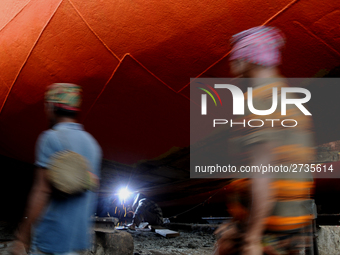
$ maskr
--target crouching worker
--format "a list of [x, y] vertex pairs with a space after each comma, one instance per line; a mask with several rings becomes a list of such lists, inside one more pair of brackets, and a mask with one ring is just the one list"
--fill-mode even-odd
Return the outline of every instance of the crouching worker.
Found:
[[136, 195], [134, 202], [132, 206], [134, 213], [132, 224], [128, 225], [130, 229], [135, 229], [135, 227], [140, 225], [139, 224], [142, 222], [147, 222], [151, 225], [162, 225], [163, 223], [163, 216], [161, 208], [154, 202], [146, 197], [142, 194], [140, 193]]

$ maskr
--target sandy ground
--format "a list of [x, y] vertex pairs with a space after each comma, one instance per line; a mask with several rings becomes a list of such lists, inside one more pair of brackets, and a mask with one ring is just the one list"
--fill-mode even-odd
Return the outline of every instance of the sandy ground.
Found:
[[172, 238], [166, 238], [159, 235], [153, 232], [147, 231], [127, 231], [133, 236], [134, 242], [134, 255], [212, 255], [214, 247], [215, 239], [214, 235], [201, 232], [196, 232], [196, 233], [184, 231], [179, 231], [180, 236]]

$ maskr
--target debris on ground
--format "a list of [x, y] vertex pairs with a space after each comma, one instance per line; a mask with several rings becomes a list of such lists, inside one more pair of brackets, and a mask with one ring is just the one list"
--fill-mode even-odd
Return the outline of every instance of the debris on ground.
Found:
[[150, 231], [131, 231], [127, 231], [131, 234], [134, 240], [134, 255], [211, 255], [214, 249], [215, 239], [214, 235], [209, 233], [200, 232], [184, 231], [179, 231], [180, 235], [176, 237], [170, 238], [166, 238], [161, 236], [154, 232]]

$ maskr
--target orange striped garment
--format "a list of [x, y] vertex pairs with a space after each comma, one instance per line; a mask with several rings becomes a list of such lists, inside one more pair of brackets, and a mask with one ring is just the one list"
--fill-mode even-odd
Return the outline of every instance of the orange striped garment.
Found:
[[[232, 134], [229, 144], [234, 158], [238, 162], [232, 162], [237, 165], [249, 165], [251, 161], [250, 154], [252, 145], [259, 143], [269, 143], [272, 147], [271, 151], [273, 160], [271, 165], [278, 165], [289, 166], [292, 164], [309, 164], [314, 161], [315, 153], [313, 146], [313, 128], [311, 116], [306, 116], [294, 105], [287, 105], [287, 115], [281, 116], [281, 88], [287, 86], [282, 78], [262, 84], [253, 86], [253, 102], [255, 109], [262, 110], [270, 109], [272, 105], [272, 87], [278, 87], [278, 106], [275, 112], [268, 116], [259, 116], [252, 114], [246, 106], [246, 114], [237, 120], [239, 122], [246, 120], [246, 124], [250, 119], [278, 119], [273, 128], [270, 122], [265, 122], [264, 127], [253, 127], [238, 125], [232, 127]], [[314, 184], [311, 174], [303, 172], [291, 174], [281, 173], [275, 174], [270, 187], [275, 195], [275, 204], [270, 216], [266, 220], [267, 231], [282, 232], [296, 230], [300, 229], [310, 224], [313, 217], [308, 209], [311, 202], [310, 198], [313, 191]], [[247, 218], [251, 202], [250, 200], [251, 196], [250, 191], [251, 179], [237, 179], [227, 186], [229, 212], [236, 220], [243, 221]], [[285, 119], [295, 119], [298, 123], [297, 127], [288, 128], [283, 126], [279, 123]], [[245, 94], [245, 100], [247, 101], [247, 94]], [[291, 94], [288, 98], [292, 98]]]

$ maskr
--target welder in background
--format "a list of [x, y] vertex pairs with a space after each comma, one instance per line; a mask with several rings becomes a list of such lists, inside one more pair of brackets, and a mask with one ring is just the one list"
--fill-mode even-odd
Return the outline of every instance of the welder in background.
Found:
[[142, 222], [148, 222], [149, 225], [155, 225], [159, 226], [163, 224], [163, 214], [161, 208], [153, 201], [148, 198], [146, 198], [143, 194], [139, 193], [135, 196], [134, 202], [132, 206], [132, 211], [133, 209], [134, 213], [132, 224], [128, 225], [130, 229], [135, 229], [135, 227], [140, 225], [139, 224]]

